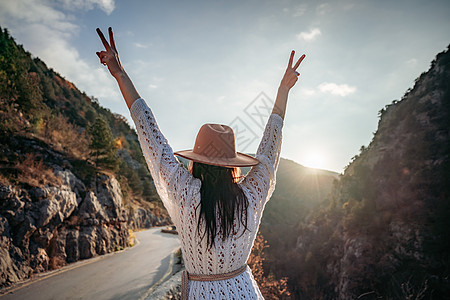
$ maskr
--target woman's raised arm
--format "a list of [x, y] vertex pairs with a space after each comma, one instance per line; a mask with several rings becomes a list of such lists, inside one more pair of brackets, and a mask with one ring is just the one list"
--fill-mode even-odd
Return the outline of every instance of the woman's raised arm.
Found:
[[[97, 28], [97, 32], [106, 50], [97, 52], [97, 54], [103, 64], [107, 66], [111, 74], [117, 81], [124, 98], [130, 110], [130, 114], [136, 126], [136, 130], [144, 157], [148, 166], [158, 193], [165, 206], [175, 222], [179, 206], [188, 200], [189, 190], [193, 177], [174, 156], [173, 151], [168, 142], [158, 127], [156, 120], [151, 110], [137, 92], [132, 82], [124, 70], [119, 59], [113, 35], [112, 29], [108, 28], [110, 43], [107, 42], [101, 31]], [[184, 194], [178, 191], [184, 191]]]
[[114, 39], [113, 32], [111, 27], [108, 28], [110, 43], [110, 45], [99, 28], [96, 29], [97, 32], [106, 50], [98, 52], [95, 52], [100, 59], [101, 63], [107, 66], [111, 74], [117, 81], [122, 94], [124, 98], [129, 109], [136, 99], [140, 98], [140, 96], [136, 90], [131, 80], [126, 73], [120, 61]]
[[295, 51], [292, 51], [290, 57], [288, 65], [279, 87], [275, 103], [273, 109], [272, 113], [277, 114], [284, 119], [287, 104], [288, 94], [291, 88], [294, 86], [298, 79], [299, 73], [296, 71], [302, 61], [305, 57], [305, 53], [300, 57], [294, 66], [292, 66], [295, 53]]
[[306, 55], [302, 55], [295, 65], [292, 66], [295, 52], [292, 51], [290, 57], [288, 66], [279, 87], [277, 96], [272, 113], [268, 121], [262, 138], [255, 157], [261, 162], [253, 167], [242, 182], [241, 186], [252, 191], [252, 199], [249, 199], [250, 203], [256, 209], [257, 213], [256, 218], [260, 218], [266, 202], [269, 200], [275, 188], [276, 177], [276, 173], [278, 166], [280, 157], [282, 140], [282, 130], [288, 95], [290, 89], [294, 86], [298, 79], [299, 74], [296, 70]]

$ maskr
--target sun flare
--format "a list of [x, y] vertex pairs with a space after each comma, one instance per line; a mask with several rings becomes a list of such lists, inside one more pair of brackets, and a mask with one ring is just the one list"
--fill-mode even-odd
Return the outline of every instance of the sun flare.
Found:
[[309, 153], [304, 157], [303, 161], [303, 165], [307, 167], [312, 168], [324, 169], [325, 167], [326, 160], [323, 154], [322, 154], [318, 152], [311, 152], [313, 153]]

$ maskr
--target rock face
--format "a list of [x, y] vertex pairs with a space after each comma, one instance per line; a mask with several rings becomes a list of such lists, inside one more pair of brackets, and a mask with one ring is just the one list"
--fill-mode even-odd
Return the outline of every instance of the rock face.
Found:
[[128, 215], [128, 223], [129, 227], [135, 229], [166, 225], [171, 223], [166, 215], [162, 215], [158, 214], [158, 211], [154, 211], [149, 208], [138, 207], [130, 211]]
[[71, 171], [59, 169], [54, 173], [61, 178], [64, 183], [59, 187], [35, 187], [28, 190], [21, 189], [11, 186], [0, 185], [0, 287], [4, 287], [29, 277], [33, 273], [46, 271], [81, 259], [85, 259], [111, 252], [127, 247], [129, 242], [129, 228], [142, 228], [170, 223], [167, 218], [154, 216], [151, 211], [140, 208], [133, 214], [128, 213], [124, 207], [122, 193], [118, 181], [112, 176], [101, 175], [87, 188]]
[[[409, 90], [400, 101], [394, 101], [381, 110], [378, 129], [368, 147], [361, 147], [361, 153], [355, 156], [335, 185], [329, 199], [299, 222], [290, 234], [297, 236], [296, 244], [277, 256], [281, 262], [269, 269], [279, 277], [288, 276], [288, 284], [295, 298], [304, 299], [447, 299], [450, 294], [450, 183], [450, 49], [437, 55], [429, 70], [418, 78], [413, 88]], [[270, 244], [272, 251], [282, 248], [282, 243]]]
[[363, 150], [348, 167], [335, 191], [335, 199], [345, 207], [341, 230], [335, 233], [342, 239], [339, 263], [334, 263], [332, 278], [340, 299], [354, 298], [371, 291], [373, 297], [400, 298], [439, 298], [449, 294], [449, 251], [448, 234], [450, 211], [449, 203], [450, 129], [449, 125], [450, 115], [450, 50], [439, 54], [428, 72], [422, 74], [416, 81], [414, 88], [408, 91], [400, 101], [395, 101], [380, 111], [380, 119], [377, 132], [369, 146]]

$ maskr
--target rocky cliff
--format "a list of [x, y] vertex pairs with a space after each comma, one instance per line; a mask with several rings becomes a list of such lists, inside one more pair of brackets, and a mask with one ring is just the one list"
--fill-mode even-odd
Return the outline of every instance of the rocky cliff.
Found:
[[[50, 163], [55, 183], [25, 187], [21, 185], [0, 183], [0, 287], [4, 287], [27, 278], [33, 274], [58, 268], [69, 263], [123, 249], [131, 245], [129, 230], [169, 224], [170, 220], [165, 213], [149, 205], [125, 204], [120, 184], [114, 175], [99, 174], [87, 185], [73, 174], [68, 165], [64, 168], [60, 164]], [[21, 141], [30, 145], [35, 144], [31, 141]], [[56, 157], [48, 157], [48, 161], [54, 161]]]
[[[121, 191], [117, 181], [114, 177], [101, 176], [92, 191], [86, 193], [84, 184], [80, 181], [69, 171], [60, 170], [56, 172], [64, 182], [60, 187], [37, 187], [27, 190], [17, 188], [13, 186], [0, 186], [0, 196], [2, 203], [0, 218], [1, 225], [1, 263], [2, 285], [13, 283], [28, 277], [31, 273], [46, 271], [80, 259], [84, 259], [114, 251], [128, 246], [128, 231], [126, 213], [123, 207]], [[85, 193], [84, 197], [80, 196], [81, 192]]]
[[286, 254], [285, 264], [293, 271], [289, 274], [289, 285], [295, 297], [302, 299], [445, 299], [450, 293], [449, 271], [450, 267], [450, 244], [449, 240], [450, 212], [450, 50], [438, 54], [428, 72], [424, 73], [417, 79], [413, 88], [408, 90], [401, 100], [396, 100], [381, 110], [378, 129], [369, 145], [361, 148], [361, 153], [356, 155], [336, 184], [329, 200], [302, 220], [294, 231], [298, 238], [295, 247]]
[[0, 289], [38, 273], [58, 268], [69, 263], [122, 249], [130, 245], [130, 230], [168, 224], [170, 220], [157, 195], [140, 149], [136, 133], [127, 123], [125, 118], [102, 107], [94, 97], [90, 98], [65, 79], [18, 45], [5, 29], [0, 30]]
[[408, 90], [400, 101], [395, 101], [380, 111], [380, 119], [377, 132], [367, 148], [362, 147], [361, 152], [348, 167], [335, 193], [335, 199], [345, 207], [344, 220], [340, 235], [342, 239], [341, 256], [340, 262], [328, 266], [333, 270], [334, 282], [341, 297], [348, 298], [364, 293], [371, 292], [375, 295], [397, 298], [412, 297], [423, 298], [440, 297], [449, 294], [448, 270], [450, 249], [448, 240], [450, 209], [450, 147], [450, 53], [448, 50], [439, 54], [432, 63], [430, 70], [419, 77], [412, 89]]

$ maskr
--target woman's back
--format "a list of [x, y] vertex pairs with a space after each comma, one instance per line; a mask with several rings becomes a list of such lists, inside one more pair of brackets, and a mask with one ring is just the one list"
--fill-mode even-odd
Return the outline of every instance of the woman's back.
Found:
[[[131, 114], [136, 125], [143, 152], [152, 174], [157, 190], [175, 225], [180, 237], [184, 262], [187, 272], [194, 274], [221, 274], [230, 272], [238, 269], [245, 265], [251, 251], [258, 229], [266, 201], [270, 198], [275, 186], [275, 175], [278, 164], [281, 147], [281, 131], [283, 124], [282, 118], [275, 113], [270, 116], [256, 156], [260, 163], [252, 168], [248, 174], [239, 184], [248, 201], [247, 216], [247, 230], [236, 221], [233, 226], [238, 227], [238, 231], [230, 235], [227, 239], [223, 240], [219, 234], [216, 238], [214, 246], [209, 249], [206, 238], [202, 239], [197, 227], [200, 211], [198, 207], [202, 198], [200, 192], [202, 182], [198, 179], [193, 177], [176, 159], [170, 147], [158, 127], [151, 111], [142, 99], [138, 99], [131, 108]], [[261, 295], [248, 266], [246, 272], [231, 279], [213, 282], [207, 281], [189, 281], [189, 295], [197, 299], [223, 298], [230, 299], [259, 299]], [[200, 232], [205, 229], [203, 222]], [[228, 293], [232, 294], [222, 295], [216, 293]], [[218, 231], [221, 223], [217, 223]]]
[[[213, 247], [209, 247], [208, 239], [202, 239], [198, 232], [210, 228], [212, 223], [202, 223], [202, 215], [197, 208], [201, 203], [201, 181], [193, 176], [179, 163], [167, 141], [159, 129], [150, 109], [139, 95], [119, 60], [112, 29], [108, 28], [110, 44], [105, 38], [101, 30], [96, 28], [105, 49], [97, 53], [101, 63], [107, 66], [112, 76], [116, 79], [136, 126], [141, 147], [159, 195], [161, 199], [178, 229], [182, 244], [182, 250], [187, 271], [192, 275], [188, 285], [188, 295], [181, 293], [186, 297], [196, 299], [263, 299], [249, 267], [245, 265], [254, 242], [264, 207], [275, 187], [275, 176], [281, 149], [281, 132], [289, 91], [297, 82], [299, 74], [296, 70], [306, 55], [302, 55], [294, 66], [293, 61], [295, 51], [291, 52], [288, 65], [281, 81], [274, 106], [256, 155], [256, 159], [242, 153], [236, 153], [234, 134], [232, 139], [222, 139], [212, 134], [214, 131], [226, 133], [230, 130], [220, 125], [204, 127], [211, 133], [205, 137], [203, 146], [208, 147], [208, 142], [214, 141], [223, 146], [232, 141], [234, 147], [234, 152], [228, 147], [220, 147], [214, 149], [226, 155], [215, 157], [215, 162], [225, 160], [226, 164], [210, 164], [221, 166], [228, 166], [228, 161], [239, 161], [245, 164], [234, 166], [254, 165], [249, 173], [239, 185], [247, 199], [248, 205], [245, 210], [247, 214], [246, 226], [240, 226], [239, 217], [232, 226], [239, 226], [231, 235], [224, 239], [220, 239], [220, 233], [216, 236]], [[201, 155], [197, 151], [201, 146], [196, 143], [197, 148], [191, 151], [192, 158]], [[207, 218], [218, 222], [216, 229], [220, 231], [220, 215], [217, 219]], [[186, 279], [186, 271], [182, 278]], [[202, 281], [193, 281], [198, 278]], [[187, 290], [182, 287], [182, 292]], [[217, 276], [207, 276], [212, 274]]]

